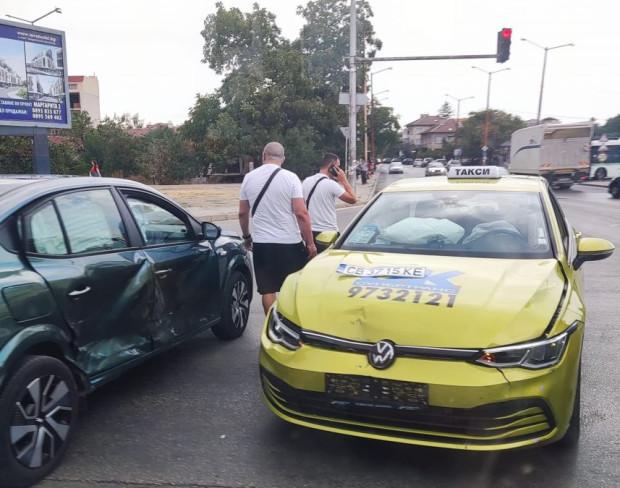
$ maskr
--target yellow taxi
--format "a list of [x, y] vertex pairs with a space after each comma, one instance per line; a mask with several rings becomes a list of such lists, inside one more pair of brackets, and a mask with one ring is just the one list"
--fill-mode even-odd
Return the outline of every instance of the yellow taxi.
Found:
[[396, 442], [457, 449], [492, 450], [516, 448], [561, 441], [574, 444], [579, 434], [580, 368], [585, 322], [582, 263], [610, 257], [615, 247], [607, 240], [583, 236], [568, 223], [558, 202], [543, 178], [507, 175], [503, 167], [453, 167], [446, 176], [431, 179], [404, 179], [387, 187], [370, 202], [338, 239], [330, 232], [318, 236], [333, 246], [310, 262], [302, 271], [289, 276], [267, 318], [261, 338], [260, 371], [264, 398], [274, 413], [286, 421], [325, 431]]

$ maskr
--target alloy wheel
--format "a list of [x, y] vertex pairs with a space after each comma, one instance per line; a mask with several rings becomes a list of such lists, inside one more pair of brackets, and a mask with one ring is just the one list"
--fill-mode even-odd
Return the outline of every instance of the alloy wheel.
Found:
[[248, 318], [249, 312], [249, 296], [248, 289], [244, 280], [240, 280], [236, 282], [235, 281], [231, 295], [231, 315], [233, 324], [235, 328], [240, 329], [244, 328]]
[[67, 439], [71, 428], [72, 410], [72, 395], [68, 384], [61, 377], [51, 374], [33, 380], [25, 389], [22, 395], [15, 404], [13, 419], [9, 427], [10, 435], [10, 442], [16, 459], [27, 468], [38, 468], [53, 460]]

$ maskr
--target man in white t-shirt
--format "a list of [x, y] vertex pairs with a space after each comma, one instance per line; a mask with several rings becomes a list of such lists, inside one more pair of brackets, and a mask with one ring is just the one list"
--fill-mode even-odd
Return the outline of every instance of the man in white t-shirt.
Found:
[[[265, 146], [262, 156], [263, 164], [245, 175], [241, 188], [239, 206], [239, 220], [246, 249], [253, 252], [253, 263], [258, 292], [261, 296], [265, 315], [273, 304], [285, 278], [290, 274], [302, 268], [308, 260], [316, 256], [317, 251], [313, 240], [310, 224], [310, 217], [305, 206], [300, 179], [293, 173], [280, 168], [285, 159], [283, 146], [276, 142], [270, 142]], [[250, 233], [250, 217], [252, 217], [252, 233]]]
[[[338, 198], [347, 203], [354, 204], [357, 200], [354, 190], [349, 183], [345, 172], [340, 169], [340, 159], [336, 154], [328, 153], [322, 157], [320, 170], [317, 174], [305, 179], [302, 186], [304, 199], [310, 215], [312, 232], [314, 238], [323, 231], [339, 231], [337, 221], [335, 207], [335, 199]], [[315, 240], [315, 244], [318, 252], [322, 252], [326, 248]]]

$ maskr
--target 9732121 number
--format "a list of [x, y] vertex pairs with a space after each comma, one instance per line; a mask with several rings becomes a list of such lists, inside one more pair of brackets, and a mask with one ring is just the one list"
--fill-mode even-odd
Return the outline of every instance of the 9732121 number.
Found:
[[456, 298], [456, 294], [443, 293], [439, 292], [391, 288], [385, 287], [382, 288], [378, 287], [353, 286], [348, 291], [348, 298], [358, 297], [363, 299], [370, 298], [381, 300], [390, 301], [405, 302], [435, 306], [445, 306], [449, 308], [453, 308]]

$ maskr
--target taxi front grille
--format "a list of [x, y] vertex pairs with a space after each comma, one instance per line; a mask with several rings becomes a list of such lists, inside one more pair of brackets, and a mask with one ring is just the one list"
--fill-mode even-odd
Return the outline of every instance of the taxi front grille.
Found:
[[296, 389], [278, 379], [261, 368], [261, 379], [266, 400], [285, 417], [323, 427], [413, 441], [439, 442], [456, 445], [485, 445], [508, 444], [541, 437], [551, 432], [556, 426], [551, 412], [544, 400], [533, 398], [513, 400], [484, 405], [468, 409], [430, 406], [418, 409], [406, 409], [388, 408], [384, 405], [373, 406], [369, 404], [330, 399], [325, 393]]

